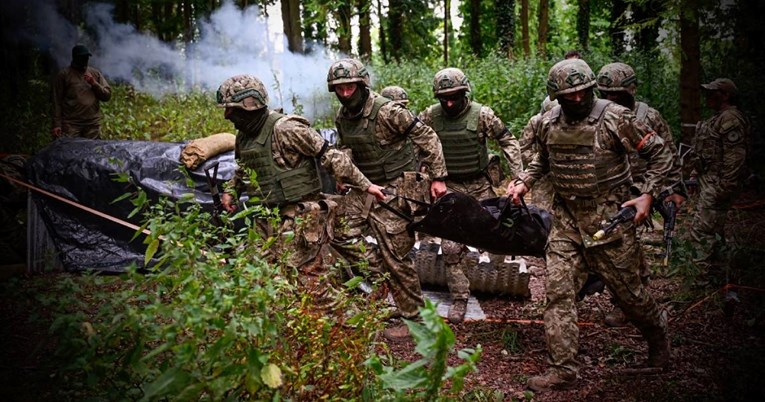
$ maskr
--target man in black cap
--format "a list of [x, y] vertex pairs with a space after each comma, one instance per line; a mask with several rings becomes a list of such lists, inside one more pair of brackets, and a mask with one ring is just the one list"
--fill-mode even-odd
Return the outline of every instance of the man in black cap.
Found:
[[102, 116], [100, 109], [100, 102], [107, 101], [111, 98], [111, 89], [108, 83], [100, 71], [87, 65], [92, 53], [83, 45], [77, 45], [72, 48], [72, 61], [69, 67], [64, 68], [57, 74], [53, 86], [53, 100], [54, 106], [52, 134], [54, 138], [65, 137], [81, 137], [95, 139], [100, 138], [100, 124]]

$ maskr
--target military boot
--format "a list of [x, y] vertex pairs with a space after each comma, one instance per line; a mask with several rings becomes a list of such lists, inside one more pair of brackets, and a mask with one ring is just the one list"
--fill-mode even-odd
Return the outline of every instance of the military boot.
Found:
[[448, 311], [447, 317], [449, 322], [455, 324], [463, 322], [466, 314], [467, 304], [467, 300], [454, 300]]
[[670, 343], [665, 333], [656, 331], [658, 332], [647, 337], [649, 350], [648, 351], [648, 358], [647, 363], [649, 367], [662, 368], [666, 368], [669, 363], [671, 355], [670, 348]]
[[604, 321], [605, 325], [609, 327], [623, 327], [627, 325], [627, 319], [621, 308], [615, 305], [614, 309], [605, 316]]
[[548, 370], [546, 373], [529, 378], [527, 382], [527, 387], [537, 393], [545, 392], [557, 389], [565, 389], [571, 387], [576, 381], [576, 374], [559, 372], [559, 370]]

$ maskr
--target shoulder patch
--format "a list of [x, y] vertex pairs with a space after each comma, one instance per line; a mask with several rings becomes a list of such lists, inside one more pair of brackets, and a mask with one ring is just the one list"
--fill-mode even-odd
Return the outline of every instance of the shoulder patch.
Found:
[[741, 141], [743, 137], [742, 136], [739, 130], [732, 130], [727, 133], [725, 139], [726, 137], [727, 142], [732, 143], [730, 144], [735, 144]]

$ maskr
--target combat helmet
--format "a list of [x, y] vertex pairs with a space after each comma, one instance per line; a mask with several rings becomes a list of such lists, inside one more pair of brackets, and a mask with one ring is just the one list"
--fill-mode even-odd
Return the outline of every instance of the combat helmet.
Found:
[[634, 97], [637, 89], [637, 78], [635, 72], [632, 67], [624, 63], [618, 62], [608, 64], [602, 67], [598, 74], [597, 79], [598, 90], [606, 92], [609, 91], [625, 91]]
[[335, 92], [335, 85], [341, 84], [358, 82], [362, 83], [367, 87], [371, 87], [371, 81], [369, 73], [365, 67], [360, 61], [353, 59], [342, 59], [335, 62], [330, 66], [327, 77], [328, 88], [329, 92]]
[[404, 105], [409, 104], [409, 98], [407, 92], [402, 88], [398, 86], [388, 86], [383, 88], [380, 94], [384, 97], [400, 103]]
[[229, 107], [240, 108], [249, 111], [259, 110], [267, 107], [268, 101], [268, 94], [264, 85], [259, 79], [251, 75], [236, 75], [225, 80], [216, 93], [217, 107]]
[[462, 90], [467, 91], [471, 91], [469, 81], [466, 75], [459, 68], [445, 68], [436, 73], [433, 82], [433, 92], [435, 97], [438, 98], [439, 96], [452, 94]]
[[578, 59], [565, 59], [555, 64], [549, 71], [547, 85], [547, 91], [551, 100], [555, 100], [557, 96], [590, 88], [596, 85], [595, 75], [589, 66], [584, 60]]

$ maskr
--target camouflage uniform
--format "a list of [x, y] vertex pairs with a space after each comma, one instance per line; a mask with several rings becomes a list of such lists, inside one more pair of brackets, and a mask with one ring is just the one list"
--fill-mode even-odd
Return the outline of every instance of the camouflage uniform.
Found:
[[[480, 200], [497, 197], [492, 186], [500, 183], [493, 183], [487, 172], [489, 157], [487, 140], [491, 139], [500, 145], [514, 177], [522, 171], [519, 143], [495, 114], [491, 108], [468, 99], [469, 83], [463, 72], [455, 68], [447, 68], [435, 74], [433, 91], [437, 99], [446, 95], [465, 96], [464, 109], [450, 116], [443, 105], [443, 100], [429, 107], [418, 116], [421, 121], [435, 130], [444, 148], [448, 174], [446, 182], [448, 188], [452, 191], [460, 192]], [[453, 301], [467, 302], [469, 296], [469, 282], [464, 271], [469, 268], [466, 264], [467, 246], [447, 239], [442, 239], [441, 244], [446, 270], [447, 282]], [[459, 317], [449, 314], [450, 321], [457, 322], [463, 321], [464, 313]], [[459, 175], [454, 169], [460, 169], [466, 173]]]
[[[246, 194], [250, 197], [248, 203], [278, 208], [280, 220], [277, 227], [266, 217], [255, 220], [259, 231], [265, 238], [274, 237], [284, 238], [267, 251], [266, 256], [275, 261], [287, 254], [285, 262], [288, 267], [298, 270], [301, 283], [307, 291], [313, 294], [318, 305], [332, 303], [337, 296], [331, 286], [326, 283], [329, 272], [322, 263], [321, 250], [333, 237], [333, 224], [336, 207], [334, 201], [324, 200], [320, 192], [320, 181], [315, 165], [317, 160], [329, 172], [339, 179], [363, 189], [370, 187], [371, 183], [342, 152], [328, 147], [327, 141], [302, 117], [294, 115], [283, 115], [274, 111], [262, 110], [263, 118], [256, 118], [237, 126], [239, 130], [236, 139], [235, 156], [239, 166], [231, 180], [227, 184], [228, 191], [233, 190], [237, 195]], [[218, 106], [256, 111], [266, 108], [268, 98], [264, 85], [256, 78], [245, 74], [228, 78], [218, 91]], [[251, 170], [257, 174], [257, 184], [251, 180]], [[300, 182], [291, 182], [289, 178], [300, 175]], [[246, 103], [251, 99], [257, 99], [252, 103]]]
[[[554, 220], [547, 251], [546, 306], [544, 317], [546, 338], [552, 366], [547, 375], [530, 378], [529, 386], [540, 381], [546, 385], [574, 381], [580, 365], [576, 358], [578, 347], [578, 332], [575, 299], [579, 284], [577, 280], [586, 271], [596, 272], [611, 290], [628, 317], [641, 332], [649, 344], [649, 365], [664, 365], [668, 358], [667, 325], [656, 304], [641, 282], [638, 272], [640, 263], [634, 225], [630, 223], [622, 225], [603, 239], [596, 241], [591, 237], [600, 227], [600, 223], [617, 212], [621, 203], [630, 198], [631, 177], [627, 158], [630, 152], [637, 152], [649, 161], [645, 182], [637, 186], [639, 192], [657, 196], [672, 164], [672, 157], [661, 139], [646, 126], [638, 122], [629, 110], [612, 102], [590, 97], [589, 114], [569, 120], [562, 103], [544, 116], [538, 136], [539, 154], [520, 177], [529, 189], [548, 171], [555, 191], [553, 207]], [[579, 91], [592, 91], [595, 76], [583, 60], [563, 60], [550, 69], [548, 87], [551, 97]]]
[[[109, 101], [111, 97], [111, 89], [108, 83], [100, 71], [90, 66], [78, 67], [72, 65], [61, 70], [57, 75], [53, 84], [53, 127], [62, 129], [61, 135], [65, 137], [82, 137], [92, 139], [100, 138], [100, 126], [102, 115], [99, 103]], [[77, 52], [84, 52], [90, 57], [90, 53], [82, 45], [73, 47], [73, 56], [77, 56]], [[84, 78], [85, 73], [92, 75], [95, 81], [91, 86]]]
[[402, 88], [398, 86], [388, 86], [383, 88], [380, 95], [406, 107], [408, 105], [409, 101], [408, 93]]
[[[433, 179], [444, 178], [446, 172], [441, 145], [435, 132], [416, 118], [408, 109], [369, 90], [360, 112], [352, 114], [345, 105], [339, 109], [335, 120], [339, 135], [338, 148], [350, 150], [354, 163], [370, 178], [380, 185], [399, 194], [406, 188], [404, 171], [415, 171], [414, 148], [419, 151], [419, 162], [426, 166]], [[353, 187], [342, 199], [336, 223], [336, 233], [332, 246], [346, 259], [354, 265], [367, 260], [371, 272], [383, 272], [388, 274], [388, 285], [398, 308], [404, 318], [415, 318], [424, 302], [418, 275], [409, 253], [414, 244], [414, 236], [406, 228], [408, 221], [385, 208]], [[367, 90], [370, 84], [369, 76], [362, 64], [356, 60], [344, 59], [333, 63], [328, 73], [328, 88], [334, 93], [334, 86], [343, 83], [358, 83], [361, 91]], [[411, 206], [399, 197], [387, 203], [405, 214], [411, 214]], [[363, 237], [372, 235], [378, 244], [371, 248]], [[390, 161], [400, 160], [398, 166]]]
[[[743, 182], [748, 172], [746, 162], [751, 140], [751, 124], [747, 117], [732, 103], [717, 109], [715, 114], [707, 120], [699, 123], [694, 140], [695, 166], [699, 188], [699, 194], [696, 211], [691, 224], [690, 236], [696, 247], [698, 257], [696, 261], [704, 274], [708, 272], [719, 244], [716, 235], [724, 240], [724, 230], [727, 213], [742, 187]], [[738, 92], [732, 81], [725, 79], [718, 79], [709, 84], [705, 84], [704, 88], [710, 91], [726, 91], [733, 97]]]
[[[556, 101], [551, 101], [547, 96], [542, 103], [540, 112], [530, 118], [526, 126], [523, 128], [519, 142], [523, 165], [526, 166], [531, 162], [538, 151], [538, 146], [535, 140], [543, 119], [543, 114], [550, 110], [559, 103]], [[531, 204], [549, 211], [552, 207], [552, 195], [553, 193], [552, 184], [547, 176], [543, 176], [535, 185], [534, 191], [531, 192]]]

